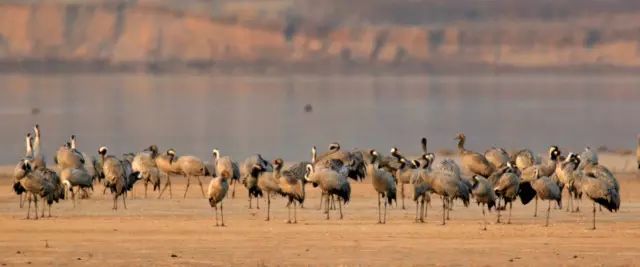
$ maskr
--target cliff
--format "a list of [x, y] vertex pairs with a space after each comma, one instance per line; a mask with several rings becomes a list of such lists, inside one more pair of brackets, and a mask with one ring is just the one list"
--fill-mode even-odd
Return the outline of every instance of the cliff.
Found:
[[76, 69], [124, 70], [154, 71], [161, 70], [262, 69], [281, 68], [289, 70], [330, 70], [373, 69], [422, 70], [487, 68], [492, 69], [634, 69], [640, 67], [640, 5], [631, 1], [607, 1], [606, 5], [594, 0], [541, 1], [540, 5], [518, 0], [488, 1], [460, 1], [454, 6], [446, 1], [289, 1], [285, 0], [204, 1], [0, 1], [0, 70], [7, 71], [39, 69], [53, 70]]

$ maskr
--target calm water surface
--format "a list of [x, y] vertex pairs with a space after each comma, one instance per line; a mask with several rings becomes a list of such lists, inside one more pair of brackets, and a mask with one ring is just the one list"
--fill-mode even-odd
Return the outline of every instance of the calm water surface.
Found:
[[[0, 164], [14, 163], [24, 154], [23, 137], [37, 121], [43, 131], [44, 151], [50, 163], [54, 151], [72, 134], [77, 134], [80, 150], [93, 154], [101, 144], [108, 146], [113, 154], [140, 150], [151, 144], [157, 144], [161, 149], [174, 148], [181, 154], [193, 154], [207, 159], [215, 146], [238, 160], [253, 152], [261, 152], [268, 157], [279, 156], [289, 160], [308, 159], [310, 147], [315, 144], [324, 149], [329, 142], [340, 141], [344, 147], [375, 148], [386, 152], [392, 145], [410, 153], [417, 153], [420, 136], [428, 136], [430, 150], [455, 149], [454, 135], [461, 131], [468, 135], [468, 148], [484, 151], [487, 147], [498, 145], [510, 149], [528, 146], [538, 152], [545, 151], [548, 145], [557, 144], [570, 149], [580, 149], [587, 145], [630, 149], [634, 147], [636, 134], [640, 131], [640, 78], [625, 76], [549, 76], [540, 75], [403, 77], [350, 76], [346, 77], [299, 76], [283, 77], [218, 77], [186, 75], [142, 75], [108, 74], [54, 75], [13, 74], [0, 76]], [[313, 112], [304, 112], [305, 104], [313, 105]]]

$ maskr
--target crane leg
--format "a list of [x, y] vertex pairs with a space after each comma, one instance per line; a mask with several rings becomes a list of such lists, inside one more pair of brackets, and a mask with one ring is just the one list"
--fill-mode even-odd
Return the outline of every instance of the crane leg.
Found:
[[223, 201], [221, 201], [220, 204], [221, 218], [221, 222], [222, 222], [220, 226], [224, 227], [225, 226], [224, 221], [223, 203]]
[[445, 213], [447, 208], [446, 205], [446, 199], [443, 195], [442, 200], [442, 225], [445, 225]]
[[548, 201], [548, 206], [546, 220], [545, 226], [548, 226], [549, 222], [549, 217], [551, 206], [551, 200]]
[[484, 204], [482, 205], [483, 221], [483, 230], [485, 230], [486, 232], [487, 228], [486, 225], [487, 227], [486, 217]]
[[187, 182], [183, 198], [187, 198], [186, 197], [190, 184], [190, 178], [189, 176], [185, 176], [187, 180]]
[[381, 213], [381, 201], [380, 203], [381, 194], [379, 193], [377, 194], [378, 202], [378, 211], [379, 219], [378, 223], [381, 224], [382, 224]]
[[400, 183], [401, 185], [401, 189], [402, 205], [402, 209], [405, 210], [405, 204], [404, 200], [405, 196], [404, 191], [404, 183]]
[[511, 224], [511, 216], [512, 206], [512, 202], [509, 202], [509, 215], [507, 224]]
[[596, 205], [594, 200], [593, 205], [593, 213], [592, 226], [592, 230], [595, 230], [596, 229], [595, 222], [596, 218], [595, 220], [596, 214]]

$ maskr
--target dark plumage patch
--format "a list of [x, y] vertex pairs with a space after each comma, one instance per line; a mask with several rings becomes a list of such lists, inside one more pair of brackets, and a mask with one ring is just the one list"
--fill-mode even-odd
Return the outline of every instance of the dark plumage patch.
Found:
[[348, 203], [350, 200], [351, 189], [349, 183], [344, 183], [342, 187], [340, 188], [329, 190], [328, 194], [329, 192], [330, 196], [331, 194], [335, 195], [339, 197], [343, 200], [344, 203]]
[[598, 199], [594, 199], [594, 201], [604, 207], [611, 212], [616, 211], [617, 209], [616, 205], [612, 202], [605, 198], [596, 198]]
[[13, 189], [15, 193], [19, 195], [27, 191], [24, 189], [26, 188], [22, 187], [22, 186], [19, 182], [15, 182], [13, 185]]
[[487, 204], [489, 212], [492, 208], [496, 207], [496, 202], [494, 200], [490, 200]]
[[388, 203], [391, 204], [394, 202], [392, 201], [396, 201], [396, 190], [389, 190], [386, 195]]
[[532, 187], [530, 183], [531, 182], [524, 182], [520, 184], [518, 194], [521, 200], [522, 204], [526, 205], [527, 204], [536, 196], [536, 192]]
[[263, 192], [262, 191], [259, 187], [255, 186], [250, 188], [249, 189], [249, 195], [253, 197], [261, 197], [263, 196]]
[[139, 180], [138, 175], [139, 177], [139, 172], [134, 172], [130, 174], [128, 178], [127, 176], [126, 190], [128, 191], [130, 191], [132, 190], [135, 183]]

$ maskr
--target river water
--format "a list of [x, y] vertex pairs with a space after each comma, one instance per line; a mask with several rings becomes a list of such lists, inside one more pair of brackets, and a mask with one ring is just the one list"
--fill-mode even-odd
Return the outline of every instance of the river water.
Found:
[[[313, 144], [324, 150], [329, 142], [338, 141], [346, 148], [374, 148], [387, 152], [390, 147], [396, 146], [408, 154], [417, 154], [420, 136], [429, 137], [429, 150], [455, 149], [454, 137], [459, 131], [467, 134], [467, 148], [479, 151], [497, 145], [510, 149], [526, 147], [542, 153], [550, 144], [574, 150], [588, 146], [633, 149], [640, 129], [640, 77], [626, 76], [520, 74], [492, 76], [276, 76], [231, 76], [179, 75], [110, 74], [74, 74], [70, 75], [0, 74], [0, 164], [15, 163], [24, 153], [23, 137], [37, 121], [42, 127], [44, 151], [50, 163], [54, 152], [72, 134], [78, 135], [78, 149], [94, 155], [100, 145], [108, 145], [111, 154], [138, 151], [151, 144], [156, 144], [163, 150], [174, 148], [181, 154], [192, 154], [209, 159], [211, 149], [215, 147], [239, 160], [257, 151], [270, 158], [277, 156], [289, 160], [308, 159]], [[305, 111], [306, 104], [311, 106], [311, 111]]]

